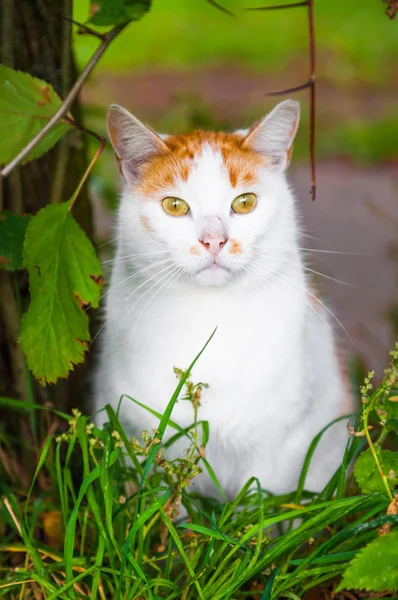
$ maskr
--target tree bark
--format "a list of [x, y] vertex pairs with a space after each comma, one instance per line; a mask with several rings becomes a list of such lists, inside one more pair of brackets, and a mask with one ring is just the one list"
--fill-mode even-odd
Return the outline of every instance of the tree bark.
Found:
[[[61, 16], [72, 16], [72, 0], [3, 0], [0, 4], [0, 57], [3, 64], [29, 73], [50, 83], [62, 98], [72, 85], [76, 76], [71, 44], [71, 23]], [[77, 367], [67, 380], [63, 380], [55, 386], [44, 388], [31, 381], [25, 367], [22, 352], [18, 344], [19, 322], [20, 312], [26, 311], [29, 301], [27, 276], [25, 272], [13, 274], [3, 271], [0, 275], [0, 396], [28, 399], [32, 389], [36, 400], [43, 402], [51, 401], [63, 410], [82, 404], [87, 397], [88, 374], [89, 364]], [[72, 130], [52, 149], [40, 158], [15, 169], [6, 180], [0, 181], [0, 210], [7, 210], [21, 214], [33, 214], [47, 204], [65, 201], [69, 199], [81, 178], [87, 165], [84, 135], [79, 130]], [[86, 190], [83, 189], [73, 214], [90, 237], [92, 232], [91, 210]], [[80, 107], [77, 101], [71, 110], [76, 119], [80, 121]]]

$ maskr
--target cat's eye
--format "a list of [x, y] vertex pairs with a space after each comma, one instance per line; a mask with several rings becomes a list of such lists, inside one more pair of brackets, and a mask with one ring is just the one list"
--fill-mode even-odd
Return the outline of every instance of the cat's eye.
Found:
[[172, 216], [183, 216], [187, 214], [189, 210], [189, 205], [185, 201], [175, 197], [167, 197], [162, 200], [162, 207], [166, 213]]
[[250, 212], [256, 207], [257, 201], [257, 196], [253, 193], [247, 193], [236, 197], [232, 203], [231, 207], [234, 212], [240, 214], [245, 214]]

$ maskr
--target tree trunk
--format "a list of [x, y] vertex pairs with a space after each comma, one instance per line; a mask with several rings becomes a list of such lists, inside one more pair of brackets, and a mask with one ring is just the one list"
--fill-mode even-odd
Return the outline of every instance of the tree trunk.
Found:
[[[50, 82], [62, 99], [73, 84], [76, 74], [71, 45], [71, 23], [62, 16], [71, 16], [73, 0], [2, 0], [0, 4], [0, 57], [3, 64], [28, 73]], [[26, 310], [29, 300], [27, 274], [24, 272], [13, 274], [0, 270], [0, 396], [28, 399], [32, 389], [36, 401], [46, 402], [51, 401], [64, 410], [77, 405], [81, 406], [87, 396], [88, 364], [77, 367], [68, 380], [63, 380], [55, 386], [44, 388], [33, 382], [25, 367], [23, 355], [18, 343], [20, 312]], [[47, 204], [65, 201], [70, 198], [85, 170], [86, 163], [85, 141], [82, 133], [73, 129], [51, 150], [38, 159], [14, 170], [7, 179], [0, 182], [0, 211], [5, 209], [17, 213], [33, 214]], [[75, 216], [88, 235], [91, 236], [91, 209], [86, 192], [84, 188], [76, 206]], [[78, 121], [80, 114], [79, 105], [77, 101], [72, 108], [73, 114]]]

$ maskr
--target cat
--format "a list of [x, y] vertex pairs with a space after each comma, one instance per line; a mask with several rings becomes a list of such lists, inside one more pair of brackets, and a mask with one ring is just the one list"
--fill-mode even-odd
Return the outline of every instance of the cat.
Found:
[[[188, 134], [160, 136], [120, 106], [112, 105], [108, 113], [108, 131], [124, 182], [117, 218], [117, 244], [105, 309], [105, 320], [101, 355], [96, 375], [95, 402], [97, 411], [109, 403], [116, 408], [122, 394], [127, 394], [162, 414], [178, 382], [172, 367], [186, 368], [217, 326], [216, 333], [193, 370], [192, 380], [210, 385], [203, 393], [198, 417], [209, 422], [211, 436], [205, 453], [227, 496], [232, 499], [250, 477], [257, 476], [263, 488], [278, 494], [294, 490], [311, 440], [324, 426], [341, 415], [347, 394], [330, 319], [331, 311], [312, 293], [300, 247], [299, 215], [285, 175], [299, 122], [300, 104], [286, 99], [249, 130], [232, 133], [197, 131]], [[306, 489], [321, 491], [340, 463], [348, 438], [346, 421], [332, 426], [321, 440], [306, 479]], [[159, 420], [129, 400], [123, 400], [120, 417], [129, 434], [139, 435], [142, 430], [156, 428]], [[171, 418], [184, 428], [193, 422], [192, 404], [179, 400]], [[205, 471], [192, 483], [201, 494], [216, 495], [214, 485]], [[106, 420], [105, 412], [99, 412], [98, 421]]]

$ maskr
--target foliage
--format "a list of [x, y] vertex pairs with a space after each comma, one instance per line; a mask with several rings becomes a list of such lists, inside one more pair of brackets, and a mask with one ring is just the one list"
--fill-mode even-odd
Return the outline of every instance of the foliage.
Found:
[[65, 377], [74, 365], [83, 361], [85, 349], [90, 337], [86, 310], [88, 306], [98, 307], [100, 296], [101, 266], [91, 243], [70, 213], [70, 202], [46, 206], [30, 220], [26, 235], [24, 249], [25, 265], [29, 274], [31, 301], [29, 308], [23, 317], [21, 325], [20, 343], [24, 351], [30, 368], [36, 378], [43, 383], [55, 383], [58, 377]]
[[[14, 158], [54, 115], [63, 103], [50, 84], [43, 80], [38, 79], [28, 74], [0, 65], [0, 164], [4, 164]], [[52, 129], [31, 151], [26, 160], [33, 160], [51, 148], [71, 127], [71, 123], [62, 118]]]
[[342, 581], [340, 585], [340, 589], [350, 589], [355, 588], [364, 589], [370, 591], [381, 591], [398, 589], [398, 570], [397, 566], [398, 546], [398, 531], [394, 531], [371, 541], [353, 560], [345, 573]]
[[103, 26], [114, 25], [140, 19], [150, 8], [152, 0], [96, 0], [95, 2], [91, 1], [90, 8], [90, 23]]
[[[368, 450], [360, 455], [355, 465], [355, 477], [358, 484], [364, 493], [383, 492], [384, 486], [380, 473], [375, 467], [372, 451]], [[390, 487], [394, 487], [397, 482], [396, 472], [398, 474], [398, 453], [388, 450], [381, 450], [379, 453], [380, 464], [384, 473], [388, 473], [387, 477]]]
[[30, 217], [16, 215], [10, 212], [6, 211], [0, 214], [0, 267], [10, 271], [18, 270], [23, 268], [23, 246], [26, 229], [29, 222]]
[[[318, 436], [309, 449], [300, 478], [301, 491], [275, 496], [263, 490], [255, 478], [249, 479], [236, 498], [228, 502], [199, 497], [188, 486], [201, 470], [207, 469], [217, 488], [222, 489], [206, 458], [206, 447], [209, 437], [208, 423], [200, 420], [200, 402], [206, 386], [192, 383], [189, 375], [200, 353], [185, 372], [175, 369], [179, 383], [156, 430], [143, 432], [141, 439], [129, 439], [113, 409], [106, 406], [108, 423], [100, 430], [76, 409], [71, 417], [49, 408], [36, 407], [46, 414], [48, 432], [36, 446], [37, 464], [28, 496], [20, 485], [21, 467], [15, 468], [12, 452], [5, 446], [0, 455], [3, 502], [0, 506], [0, 529], [3, 535], [0, 550], [0, 569], [13, 558], [14, 568], [7, 568], [0, 583], [0, 594], [21, 593], [19, 597], [68, 598], [171, 599], [236, 600], [246, 597], [276, 599], [287, 597], [298, 598], [317, 585], [342, 578], [339, 589], [358, 588], [384, 591], [398, 587], [396, 567], [398, 502], [387, 498], [386, 491], [358, 494], [350, 482], [349, 465], [358, 455], [365, 441], [362, 430], [353, 431], [340, 468], [320, 493], [304, 490], [305, 477]], [[362, 390], [365, 401], [361, 421], [369, 432], [365, 411], [378, 400], [386, 400], [386, 389], [394, 390], [398, 365], [398, 348], [380, 387], [372, 395], [366, 382]], [[172, 410], [178, 396], [193, 404], [193, 423], [184, 430], [171, 420]], [[170, 446], [182, 439], [186, 439], [186, 453], [173, 460], [169, 458]], [[27, 402], [0, 398], [0, 405], [26, 410], [35, 410]], [[53, 437], [54, 426], [47, 420], [50, 412], [64, 431]], [[167, 425], [176, 431], [168, 441], [163, 440]], [[125, 396], [120, 402], [138, 402]], [[67, 431], [62, 427], [65, 420], [69, 423]], [[378, 469], [375, 462], [368, 469]]]

